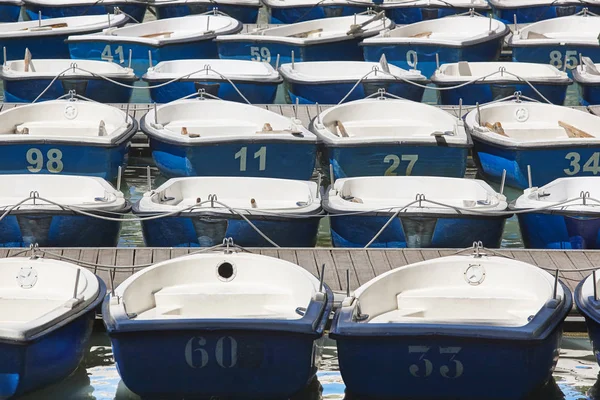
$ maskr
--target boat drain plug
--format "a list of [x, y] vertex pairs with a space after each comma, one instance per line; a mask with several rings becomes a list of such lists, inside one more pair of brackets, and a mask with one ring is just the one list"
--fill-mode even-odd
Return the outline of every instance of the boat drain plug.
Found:
[[226, 282], [230, 281], [234, 279], [236, 274], [236, 269], [234, 265], [229, 262], [225, 261], [226, 262], [223, 262], [217, 266], [217, 275], [220, 280]]

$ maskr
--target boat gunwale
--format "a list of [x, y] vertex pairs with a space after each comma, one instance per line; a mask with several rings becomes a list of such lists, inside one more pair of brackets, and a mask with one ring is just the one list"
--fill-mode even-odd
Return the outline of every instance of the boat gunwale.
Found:
[[[79, 25], [75, 27], [69, 27], [46, 30], [32, 31], [27, 29], [23, 31], [22, 30], [0, 31], [0, 39], [5, 40], [19, 40], [29, 38], [37, 38], [57, 36], [74, 36], [90, 34], [90, 32], [96, 32], [101, 31], [109, 26], [108, 22], [105, 19], [101, 22], [96, 22], [86, 25]], [[128, 23], [129, 17], [124, 14], [103, 14], [101, 15], [94, 15], [92, 16], [104, 18], [106, 15], [113, 16], [113, 18], [110, 22], [110, 26], [123, 27]], [[79, 17], [60, 17], [56, 18], [43, 19], [47, 22], [49, 21], [60, 20]], [[16, 21], [18, 22], [5, 23], [5, 25], [10, 24], [14, 24], [26, 22], [36, 22], [34, 21]], [[14, 36], [18, 34], [23, 36]]]
[[[193, 78], [189, 76], [185, 78], [180, 78], [175, 82], [218, 82], [229, 83], [229, 80], [235, 83], [244, 84], [266, 85], [265, 86], [276, 84], [278, 85], [284, 82], [282, 76], [265, 78], [261, 77], [258, 77], [254, 79], [242, 78], [232, 75], [227, 75], [223, 74], [224, 78], [214, 76], [206, 78]], [[176, 77], [149, 77], [146, 72], [141, 78], [142, 81], [149, 82], [155, 82], [157, 83], [170, 81]]]
[[379, 8], [389, 10], [404, 8], [422, 8], [445, 9], [463, 9], [468, 11], [469, 9], [482, 10], [491, 10], [491, 7], [487, 1], [481, 2], [477, 1], [477, 4], [470, 3], [466, 0], [459, 4], [453, 4], [449, 1], [432, 0], [431, 2], [427, 0], [399, 1], [396, 2], [388, 0], [383, 0], [383, 3], [376, 6]]
[[[295, 77], [290, 74], [283, 67], [284, 63], [279, 70], [280, 75], [286, 82], [303, 85], [312, 85], [316, 86], [320, 85], [343, 84], [355, 84], [364, 74], [358, 77], [354, 77], [331, 79], [303, 80], [300, 78]], [[385, 75], [377, 78], [372, 78], [368, 77], [362, 80], [362, 83], [377, 84], [381, 83], [382, 84], [396, 83], [401, 84], [410, 84], [401, 79], [399, 79], [394, 76]], [[421, 74], [412, 74], [408, 73], [399, 76], [412, 82], [417, 82], [426, 85], [432, 82], [428, 78]]]
[[160, 8], [167, 8], [171, 6], [192, 5], [199, 4], [212, 6], [221, 4], [239, 7], [256, 8], [260, 8], [262, 4], [261, 0], [241, 0], [243, 1], [235, 0], [168, 0], [164, 1], [156, 0], [148, 0], [148, 5], [153, 7]]

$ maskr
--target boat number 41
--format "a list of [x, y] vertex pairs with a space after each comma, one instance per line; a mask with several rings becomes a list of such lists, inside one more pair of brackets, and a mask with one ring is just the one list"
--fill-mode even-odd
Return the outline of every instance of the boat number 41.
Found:
[[[428, 354], [432, 353], [432, 347], [426, 346], [409, 346], [408, 349], [409, 354], [413, 354], [420, 357], [415, 363], [409, 366], [409, 372], [413, 377], [422, 378], [428, 377], [434, 373], [434, 363], [428, 359]], [[458, 360], [456, 358], [462, 347], [438, 347], [439, 353], [441, 355], [449, 356], [443, 365], [435, 368], [442, 377], [449, 379], [459, 378], [464, 372], [463, 364]]]
[[210, 363], [215, 363], [220, 367], [225, 369], [237, 366], [237, 342], [232, 336], [225, 336], [218, 339], [214, 346], [214, 351], [209, 352], [206, 338], [197, 336], [188, 340], [185, 347], [184, 354], [185, 360], [188, 366], [192, 368], [204, 368]]
[[114, 57], [110, 45], [106, 45], [102, 53], [101, 54], [101, 59], [104, 60], [110, 61], [114, 61], [116, 57], [118, 57], [118, 61], [121, 65], [125, 62], [123, 46], [119, 45], [115, 50], [114, 53]]
[[594, 152], [583, 164], [583, 168], [581, 165], [582, 160], [580, 154], [576, 152], [569, 152], [565, 157], [565, 159], [570, 161], [569, 168], [564, 168], [564, 173], [567, 175], [574, 175], [579, 173], [580, 171], [593, 173], [591, 174], [596, 175], [600, 172], [600, 152]]
[[28, 164], [27, 169], [29, 172], [36, 173], [40, 172], [45, 165], [46, 169], [51, 173], [59, 173], [63, 171], [62, 152], [58, 149], [49, 149], [44, 158], [44, 155], [40, 149], [36, 148], [30, 148], [26, 154], [26, 160]]
[[549, 64], [559, 69], [563, 69], [565, 63], [567, 69], [574, 69], [578, 66], [577, 50], [569, 50], [565, 51], [563, 60], [563, 55], [561, 51], [555, 50], [550, 52], [549, 57], [550, 59]]

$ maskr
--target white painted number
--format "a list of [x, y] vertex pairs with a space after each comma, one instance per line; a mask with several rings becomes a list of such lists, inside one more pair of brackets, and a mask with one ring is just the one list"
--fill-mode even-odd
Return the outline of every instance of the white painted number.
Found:
[[[434, 367], [433, 363], [425, 357], [432, 347], [425, 346], [409, 346], [408, 350], [409, 354], [416, 354], [420, 355], [417, 362], [409, 366], [409, 371], [412, 376], [419, 378], [424, 378], [429, 376], [433, 373]], [[456, 379], [463, 375], [464, 369], [463, 364], [454, 357], [461, 351], [461, 347], [439, 347], [439, 354], [445, 354], [450, 356], [451, 365], [443, 365], [439, 368], [439, 372], [442, 377], [449, 379]]]
[[[40, 149], [34, 148], [30, 148], [26, 154], [26, 160], [28, 164], [30, 164], [27, 168], [29, 172], [36, 173], [41, 171], [44, 165], [44, 157]], [[63, 168], [62, 157], [62, 152], [58, 149], [49, 149], [46, 155], [47, 160], [46, 165], [46, 169], [51, 173], [58, 173], [62, 172]]]
[[[259, 150], [254, 153], [254, 159], [259, 159], [259, 171], [264, 171], [266, 168], [266, 162], [267, 150], [265, 146], [262, 146]], [[243, 147], [234, 155], [235, 159], [240, 159], [240, 172], [245, 172], [247, 165], [247, 147]]]
[[[578, 66], [577, 51], [575, 50], [566, 50], [565, 53], [564, 60], [567, 69], [574, 69]], [[550, 60], [549, 64], [556, 67], [558, 69], [563, 69], [564, 65], [563, 64], [563, 59], [562, 54], [559, 50], [555, 50], [550, 52], [549, 56]]]
[[[191, 368], [204, 368], [210, 362], [210, 357], [205, 348], [207, 341], [204, 337], [192, 337], [186, 344], [184, 354], [186, 362]], [[218, 339], [216, 343], [214, 358], [218, 366], [222, 368], [234, 368], [237, 364], [237, 342], [232, 336], [226, 336]], [[194, 357], [195, 354], [199, 354], [198, 356]], [[226, 348], [228, 344], [230, 348]]]
[[583, 170], [580, 163], [581, 159], [580, 153], [574, 152], [569, 152], [565, 157], [565, 159], [570, 161], [569, 168], [564, 168], [564, 173], [567, 175], [574, 175], [580, 172], [580, 171], [592, 173], [594, 175], [598, 175], [600, 172], [600, 152], [594, 152], [591, 156], [583, 165]]
[[418, 58], [416, 51], [412, 50], [409, 50], [406, 55], [406, 57], [407, 63], [409, 67], [416, 67], [417, 62]]
[[[110, 45], [106, 45], [102, 53], [101, 54], [101, 59], [104, 60], [110, 61], [114, 61], [114, 58], [111, 50]], [[119, 63], [121, 64], [125, 63], [123, 46], [119, 45], [114, 52], [115, 56], [118, 56]]]
[[250, 48], [251, 56], [251, 60], [255, 61], [259, 61], [270, 62], [271, 60], [271, 55], [270, 50], [266, 47], [259, 47], [251, 46]]
[[408, 161], [408, 166], [407, 166], [405, 175], [410, 176], [412, 172], [414, 166], [418, 159], [418, 155], [403, 155], [399, 157], [393, 154], [391, 154], [384, 157], [384, 163], [391, 163], [391, 166], [385, 171], [384, 176], [394, 176], [398, 175], [395, 170], [399, 167], [401, 161]]

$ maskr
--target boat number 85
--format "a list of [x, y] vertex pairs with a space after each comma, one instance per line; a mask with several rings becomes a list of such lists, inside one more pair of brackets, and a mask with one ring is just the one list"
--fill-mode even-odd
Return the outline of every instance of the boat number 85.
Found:
[[593, 175], [597, 175], [600, 171], [600, 152], [594, 152], [588, 160], [583, 164], [583, 169], [581, 166], [581, 155], [576, 152], [569, 152], [565, 157], [566, 160], [570, 161], [569, 168], [564, 168], [564, 173], [567, 175], [574, 175], [580, 172], [580, 171], [593, 173]]
[[255, 61], [259, 61], [270, 62], [271, 60], [271, 55], [270, 50], [266, 47], [259, 47], [251, 46], [250, 49], [251, 56], [251, 60]]
[[[419, 356], [415, 363], [409, 366], [409, 372], [413, 377], [420, 378], [430, 377], [434, 370], [434, 364], [427, 357], [431, 347], [427, 346], [409, 346], [408, 350], [409, 354], [414, 354]], [[456, 359], [457, 354], [461, 351], [461, 347], [439, 347], [439, 354], [447, 355], [448, 359], [445, 364], [440, 366], [438, 371], [441, 376], [448, 379], [454, 379], [462, 376], [464, 369], [462, 362]]]
[[29, 165], [27, 168], [28, 171], [34, 173], [40, 172], [44, 166], [44, 161], [47, 170], [51, 173], [59, 173], [63, 171], [62, 152], [58, 149], [49, 149], [44, 160], [44, 155], [40, 149], [36, 148], [30, 148], [26, 154], [26, 160]]
[[[564, 57], [564, 63], [566, 63], [566, 68], [570, 69], [574, 69], [578, 66], [577, 51], [575, 50], [566, 50]], [[563, 64], [563, 59], [562, 54], [559, 50], [555, 50], [550, 52], [549, 57], [550, 59], [549, 64], [559, 69], [563, 69], [564, 65]]]
[[225, 336], [218, 339], [214, 347], [214, 355], [207, 352], [207, 340], [203, 337], [196, 336], [188, 340], [185, 347], [184, 354], [187, 365], [192, 368], [205, 368], [213, 359], [219, 367], [226, 369], [235, 367], [237, 363], [237, 342], [232, 336]]
[[386, 176], [395, 176], [399, 174], [396, 171], [399, 166], [401, 161], [408, 161], [405, 175], [407, 176], [411, 175], [413, 170], [414, 166], [418, 159], [418, 155], [402, 155], [399, 157], [394, 154], [389, 154], [384, 157], [383, 162], [385, 163], [392, 164], [386, 170], [384, 174]]

